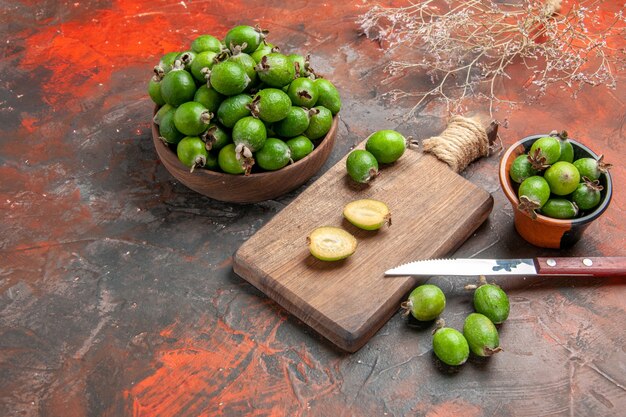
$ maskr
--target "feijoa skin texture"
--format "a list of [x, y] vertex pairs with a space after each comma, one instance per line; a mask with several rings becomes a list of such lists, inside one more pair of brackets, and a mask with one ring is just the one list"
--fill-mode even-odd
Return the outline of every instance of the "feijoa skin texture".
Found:
[[223, 126], [227, 128], [233, 128], [236, 122], [242, 118], [250, 115], [251, 113], [249, 107], [248, 107], [252, 101], [252, 96], [245, 94], [240, 94], [224, 99], [218, 108], [217, 115], [218, 119]]
[[340, 111], [342, 104], [339, 93], [335, 86], [328, 80], [323, 78], [319, 78], [314, 81], [318, 90], [318, 96], [317, 105], [323, 106], [327, 108], [335, 115]]
[[193, 40], [191, 45], [192, 50], [197, 53], [201, 53], [207, 51], [218, 53], [221, 51], [222, 47], [221, 43], [218, 39], [211, 35], [200, 35]]
[[578, 206], [571, 201], [564, 198], [550, 198], [543, 206], [541, 209], [541, 213], [546, 216], [553, 218], [560, 219], [570, 219], [575, 217], [578, 213]]
[[302, 135], [289, 139], [286, 143], [291, 151], [291, 157], [294, 162], [299, 160], [305, 157], [311, 153], [314, 148], [314, 144], [306, 137]]
[[482, 314], [490, 319], [495, 324], [499, 324], [503, 322], [509, 317], [510, 307], [509, 299], [505, 292], [498, 286], [493, 284], [484, 284], [477, 288], [474, 293], [473, 302], [476, 312]]
[[467, 317], [464, 323], [463, 331], [463, 335], [467, 341], [471, 352], [478, 356], [487, 357], [492, 355], [500, 351], [498, 331], [492, 321], [487, 317], [479, 313], [470, 313]]
[[372, 154], [365, 150], [358, 149], [351, 152], [346, 160], [346, 166], [349, 176], [355, 181], [359, 183], [367, 183], [369, 182], [378, 175], [378, 163], [376, 159]]
[[539, 170], [534, 169], [527, 155], [523, 154], [516, 157], [511, 166], [509, 173], [512, 180], [520, 185], [526, 178], [539, 174]]
[[197, 102], [191, 101], [181, 104], [176, 110], [174, 116], [174, 122], [177, 129], [184, 134], [188, 136], [196, 136], [206, 131], [210, 122], [212, 115], [203, 105]]
[[243, 67], [238, 63], [231, 61], [223, 61], [214, 65], [211, 71], [209, 81], [212, 88], [224, 95], [231, 96], [239, 94], [243, 92], [251, 81]]
[[232, 142], [230, 135], [227, 131], [218, 124], [212, 122], [202, 137], [205, 142], [207, 150], [217, 152], [223, 148], [223, 147]]
[[307, 78], [298, 78], [289, 84], [287, 93], [294, 106], [300, 106], [310, 108], [316, 105], [319, 97], [316, 81]]
[[288, 146], [282, 140], [275, 138], [267, 138], [263, 147], [254, 154], [254, 157], [259, 167], [267, 171], [273, 171], [284, 167], [290, 162], [291, 152]]
[[245, 25], [239, 25], [229, 30], [224, 38], [224, 42], [227, 48], [231, 48], [231, 46], [243, 46], [244, 42], [246, 46], [242, 51], [248, 54], [254, 52], [259, 46], [264, 38], [264, 34], [259, 30], [251, 26]]
[[550, 196], [550, 187], [547, 181], [542, 177], [537, 175], [529, 177], [522, 182], [518, 190], [518, 195], [521, 199], [522, 195], [534, 202], [541, 208], [546, 203]]
[[182, 69], [174, 69], [166, 74], [160, 83], [161, 95], [164, 101], [172, 106], [177, 107], [185, 102], [192, 101], [196, 91], [196, 86], [194, 78], [190, 73]]
[[265, 144], [267, 137], [267, 129], [262, 121], [251, 116], [247, 116], [237, 121], [232, 131], [232, 138], [235, 145], [242, 145], [249, 149], [251, 152], [255, 152], [261, 149]]
[[159, 136], [165, 143], [174, 145], [180, 142], [185, 136], [185, 135], [176, 129], [174, 122], [175, 108], [171, 108], [169, 112], [166, 113], [161, 117], [159, 127]]
[[332, 113], [326, 108], [322, 106], [317, 106], [312, 109], [316, 109], [317, 113], [311, 115], [310, 120], [309, 126], [304, 133], [309, 139], [314, 140], [319, 139], [325, 136], [329, 131], [332, 125], [333, 119]]
[[256, 70], [261, 81], [271, 87], [277, 88], [281, 88], [291, 83], [295, 78], [295, 68], [291, 60], [286, 56], [280, 53], [272, 52], [262, 57], [256, 68]]
[[273, 126], [274, 131], [279, 135], [286, 138], [289, 138], [298, 136], [305, 132], [309, 125], [310, 121], [309, 111], [301, 107], [292, 106], [287, 114], [288, 115]]
[[571, 197], [573, 202], [582, 210], [590, 210], [596, 207], [600, 203], [601, 197], [601, 187], [585, 182], [578, 184], [577, 189], [573, 192]]
[[565, 139], [561, 139], [559, 140], [561, 147], [561, 153], [559, 159], [559, 161], [563, 161], [567, 162], [572, 163], [574, 158], [574, 149], [572, 144], [569, 140]]
[[577, 169], [581, 177], [585, 177], [592, 181], [599, 179], [602, 172], [599, 168], [598, 163], [594, 158], [581, 158], [573, 162], [573, 164]]
[[436, 356], [444, 363], [451, 366], [458, 366], [464, 364], [467, 360], [469, 356], [469, 346], [467, 341], [461, 332], [452, 328], [444, 327], [437, 330], [433, 336], [433, 350]]
[[571, 163], [564, 161], [558, 161], [550, 166], [544, 173], [544, 177], [550, 187], [552, 193], [560, 196], [564, 196], [572, 193], [577, 188], [581, 178], [578, 169]]
[[161, 91], [160, 80], [155, 79], [155, 77], [152, 77], [149, 82], [148, 91], [149, 95], [154, 103], [160, 106], [164, 105], [165, 101], [162, 96]]
[[399, 133], [393, 130], [381, 130], [372, 134], [368, 139], [366, 143], [366, 150], [373, 154], [379, 163], [383, 163], [387, 164], [392, 163], [399, 159], [403, 154], [407, 146], [407, 141], [405, 137]]
[[209, 87], [206, 84], [199, 87], [195, 93], [193, 101], [197, 102], [203, 105], [209, 112], [216, 113], [221, 103], [225, 97], [213, 89]]
[[278, 122], [288, 116], [291, 106], [291, 102], [287, 94], [281, 90], [274, 88], [266, 88], [259, 91], [253, 99], [253, 115], [255, 115], [265, 122], [270, 123]]
[[185, 166], [190, 167], [192, 172], [195, 167], [203, 167], [206, 163], [208, 155], [204, 142], [198, 137], [193, 137], [187, 136], [180, 141], [177, 146], [177, 155], [179, 159]]
[[245, 174], [245, 169], [242, 160], [238, 159], [234, 144], [230, 143], [221, 149], [218, 154], [218, 164], [221, 170], [227, 173], [236, 175]]
[[172, 110], [176, 110], [173, 107], [167, 104], [164, 104], [164, 105], [160, 107], [153, 118], [153, 122], [158, 125], [159, 125], [161, 120], [165, 114]]
[[429, 321], [433, 320], [439, 316], [445, 308], [446, 302], [445, 295], [439, 287], [431, 284], [425, 284], [417, 287], [410, 293], [406, 306], [414, 318], [420, 321]]
[[550, 165], [558, 161], [560, 157], [561, 151], [561, 145], [559, 139], [551, 136], [547, 136], [538, 139], [532, 144], [530, 149], [529, 154], [534, 155], [537, 151], [540, 156], [545, 157], [545, 163]]
[[190, 70], [195, 79], [201, 82], [206, 82], [206, 76], [205, 69], [211, 69], [215, 63], [214, 60], [217, 55], [215, 52], [205, 51], [197, 54], [195, 58], [191, 64]]

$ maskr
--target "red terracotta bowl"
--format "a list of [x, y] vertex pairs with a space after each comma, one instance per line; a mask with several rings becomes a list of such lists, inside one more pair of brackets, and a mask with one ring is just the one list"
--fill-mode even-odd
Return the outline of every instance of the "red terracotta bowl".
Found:
[[328, 158], [333, 148], [337, 129], [339, 116], [335, 116], [331, 128], [325, 137], [320, 141], [316, 141], [316, 148], [304, 158], [279, 170], [268, 172], [253, 173], [247, 176], [241, 175], [235, 175], [203, 169], [196, 169], [193, 173], [179, 161], [175, 151], [164, 143], [159, 138], [158, 126], [152, 122], [152, 133], [154, 146], [159, 157], [166, 169], [178, 180], [191, 189], [208, 197], [225, 202], [244, 203], [253, 203], [275, 198], [297, 188], [313, 176], [323, 165]]
[[[533, 135], [520, 140], [507, 149], [500, 162], [499, 171], [499, 178], [503, 192], [513, 207], [515, 227], [518, 233], [528, 242], [538, 247], [563, 249], [571, 246], [580, 240], [585, 229], [607, 209], [612, 196], [612, 179], [610, 173], [601, 174], [600, 182], [603, 187], [600, 204], [591, 212], [583, 213], [582, 217], [564, 220], [551, 218], [538, 213], [535, 220], [527, 213], [518, 209], [519, 200], [517, 195], [518, 185], [511, 180], [509, 173], [511, 165], [517, 156], [528, 152], [533, 143], [539, 138], [548, 135]], [[592, 150], [577, 141], [570, 139], [574, 149], [574, 159], [586, 157], [600, 158]]]

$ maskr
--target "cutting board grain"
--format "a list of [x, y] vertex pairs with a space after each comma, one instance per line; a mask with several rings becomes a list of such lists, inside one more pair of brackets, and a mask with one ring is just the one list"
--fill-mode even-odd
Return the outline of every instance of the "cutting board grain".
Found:
[[[353, 352], [362, 347], [398, 309], [401, 302], [416, 283], [412, 277], [385, 278], [384, 271], [399, 264], [419, 259], [445, 256], [458, 247], [486, 220], [493, 206], [492, 195], [452, 171], [447, 165], [431, 155], [409, 148], [396, 163], [382, 168], [380, 174], [370, 185], [364, 186], [352, 182], [346, 173], [345, 157], [318, 179], [241, 246], [234, 256], [233, 265], [234, 271], [301, 320], [343, 350]], [[356, 252], [346, 260], [335, 262], [318, 261], [310, 255], [306, 242], [307, 235], [316, 227], [324, 225], [340, 226], [354, 234], [358, 241]], [[387, 203], [392, 214], [392, 225], [377, 231], [361, 231], [342, 218], [343, 206], [354, 199], [373, 198]]]

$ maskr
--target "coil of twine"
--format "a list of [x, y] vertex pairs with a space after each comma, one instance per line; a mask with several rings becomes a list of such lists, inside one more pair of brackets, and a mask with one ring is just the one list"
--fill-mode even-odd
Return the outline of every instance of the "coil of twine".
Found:
[[489, 141], [486, 130], [478, 119], [462, 117], [457, 115], [450, 119], [446, 128], [440, 135], [426, 139], [422, 142], [423, 151], [430, 153], [449, 165], [451, 169], [458, 173], [464, 170], [471, 162], [480, 157], [488, 156], [490, 151]]

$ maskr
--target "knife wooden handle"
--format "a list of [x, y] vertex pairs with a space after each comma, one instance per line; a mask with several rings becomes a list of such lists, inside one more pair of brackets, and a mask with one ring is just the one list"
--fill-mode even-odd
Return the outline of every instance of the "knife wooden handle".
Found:
[[607, 276], [626, 276], [626, 257], [539, 257], [535, 259], [535, 265], [539, 275], [564, 275]]

